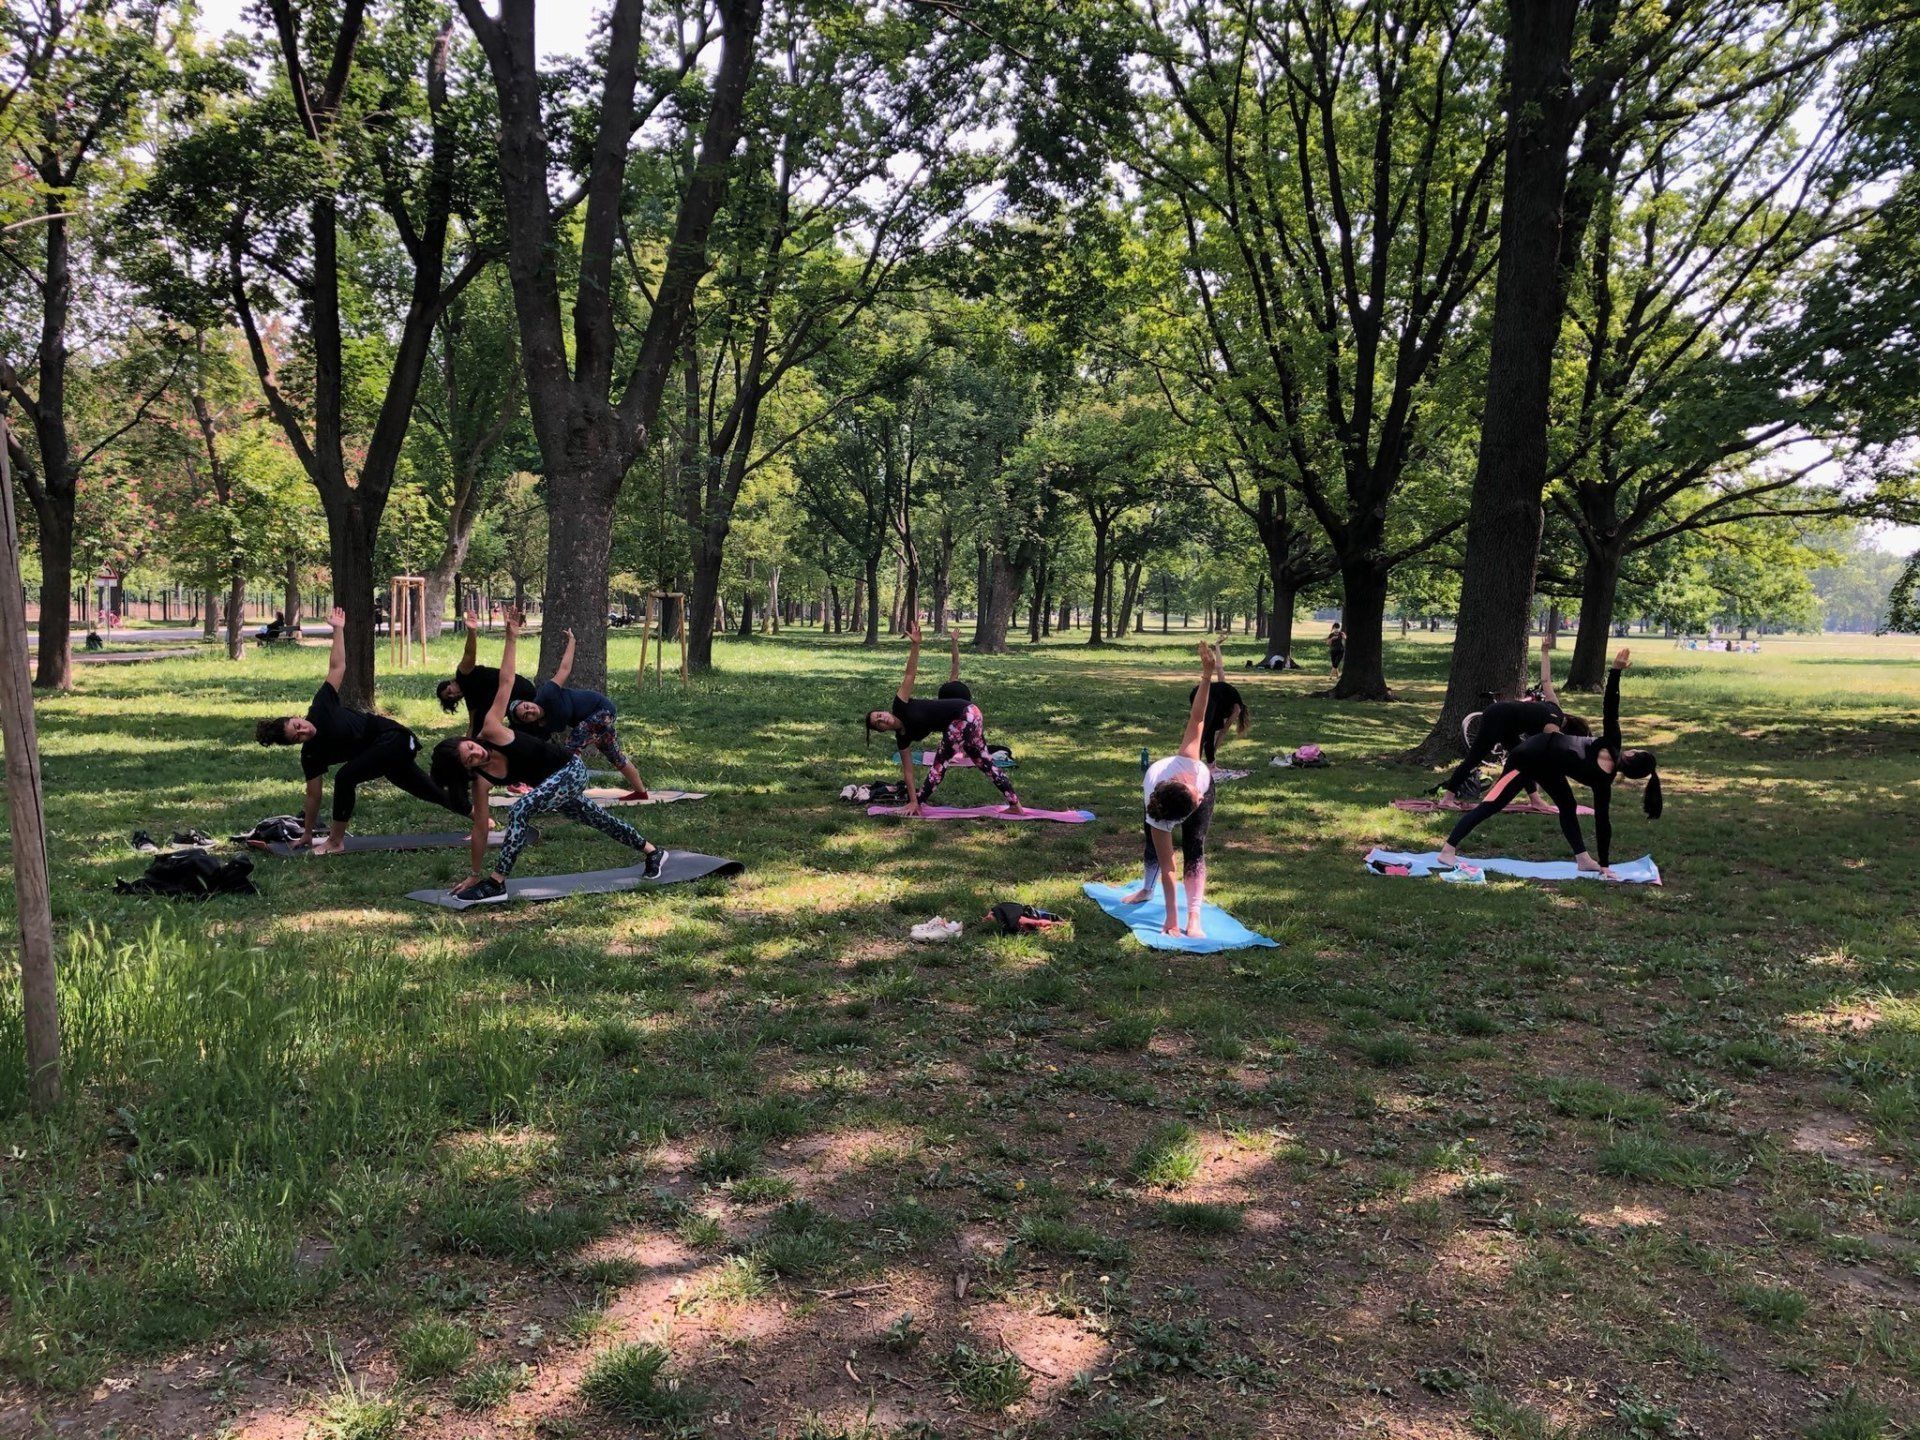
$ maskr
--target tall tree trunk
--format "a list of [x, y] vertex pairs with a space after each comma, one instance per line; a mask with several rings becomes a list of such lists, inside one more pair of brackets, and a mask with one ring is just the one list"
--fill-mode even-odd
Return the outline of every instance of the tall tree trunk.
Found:
[[780, 592], [781, 566], [777, 564], [772, 567], [769, 579], [768, 602], [767, 610], [770, 633], [779, 635], [782, 615]]
[[1293, 584], [1291, 567], [1283, 560], [1276, 561], [1270, 554], [1269, 580], [1273, 592], [1266, 630], [1266, 657], [1290, 656], [1297, 599], [1297, 592]]
[[1478, 457], [1471, 498], [1458, 620], [1445, 702], [1434, 727], [1412, 758], [1434, 765], [1459, 752], [1461, 722], [1486, 692], [1509, 693], [1522, 672], [1543, 521], [1542, 497], [1547, 477], [1552, 363], [1563, 316], [1565, 289], [1562, 254], [1571, 144], [1578, 117], [1571, 56], [1580, 0], [1536, 0], [1507, 9], [1506, 79], [1507, 146], [1501, 205], [1500, 239]]
[[1339, 677], [1331, 693], [1336, 699], [1389, 700], [1393, 697], [1384, 680], [1383, 642], [1388, 583], [1387, 573], [1379, 564], [1376, 552], [1371, 549], [1342, 565], [1343, 597], [1342, 622], [1347, 632], [1347, 649]]
[[39, 546], [42, 574], [35, 687], [59, 690], [70, 689], [72, 684], [71, 621], [74, 588], [72, 567], [73, 499], [50, 490], [35, 504], [40, 528]]
[[1106, 588], [1109, 582], [1107, 554], [1108, 528], [1096, 522], [1094, 526], [1094, 553], [1092, 570], [1093, 592], [1089, 615], [1089, 631], [1086, 643], [1090, 646], [1097, 646], [1102, 643], [1105, 627]]
[[245, 641], [243, 636], [245, 593], [245, 578], [236, 564], [231, 577], [226, 604], [227, 651], [229, 659], [237, 661], [243, 659], [245, 654]]
[[284, 595], [283, 618], [289, 631], [297, 630], [301, 625], [303, 600], [300, 567], [297, 558], [289, 558], [286, 562], [284, 576]]
[[203, 640], [210, 641], [217, 637], [219, 622], [219, 600], [216, 592], [209, 588], [203, 592], [204, 603], [201, 618]]
[[1144, 566], [1140, 561], [1125, 565], [1123, 573], [1124, 583], [1124, 596], [1117, 626], [1113, 632], [1116, 638], [1123, 638], [1134, 624], [1139, 602], [1139, 592]]
[[985, 583], [982, 587], [973, 648], [979, 653], [1004, 654], [1007, 650], [1007, 637], [1020, 587], [1020, 568], [999, 545], [988, 547], [983, 563]]
[[[335, 605], [346, 613], [346, 671], [341, 693], [342, 702], [352, 708], [371, 711], [374, 707], [375, 653], [377, 649], [374, 554], [379, 515], [370, 518], [350, 504], [329, 517], [331, 574]], [[389, 616], [390, 624], [399, 617]]]
[[[572, 682], [582, 688], [603, 689], [606, 683], [606, 622], [609, 594], [609, 565], [615, 503], [622, 475], [610, 467], [604, 473], [577, 473], [556, 490], [551, 469], [548, 476], [548, 548], [542, 604], [542, 622], [539, 667], [543, 674], [556, 670], [565, 644], [565, 630], [572, 629], [577, 637]], [[694, 591], [698, 600], [701, 578], [696, 567]], [[689, 642], [697, 644], [700, 631], [696, 630]]]
[[738, 634], [742, 640], [753, 638], [754, 614], [754, 569], [753, 562], [750, 557], [746, 563], [746, 583], [743, 591]]
[[864, 628], [865, 582], [863, 576], [856, 576], [853, 591], [846, 633], [858, 632]]
[[863, 644], [870, 648], [877, 647], [879, 636], [879, 624], [880, 610], [877, 591], [880, 560], [880, 554], [875, 552], [866, 556], [864, 582], [868, 599], [866, 628]]
[[1573, 655], [1564, 684], [1569, 690], [1599, 690], [1604, 682], [1620, 573], [1623, 557], [1615, 547], [1595, 546], [1589, 549], [1583, 568], [1582, 589], [1578, 626]]
[[425, 610], [431, 628], [427, 632], [430, 638], [438, 635], [440, 623], [446, 612], [449, 594], [456, 589], [458, 578], [465, 563], [478, 517], [477, 485], [457, 487], [453, 510], [448, 516], [446, 537], [439, 555], [426, 571]]

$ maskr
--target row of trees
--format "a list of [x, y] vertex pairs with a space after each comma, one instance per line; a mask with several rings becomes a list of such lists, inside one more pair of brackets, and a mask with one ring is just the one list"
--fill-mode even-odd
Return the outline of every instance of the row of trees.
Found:
[[1900, 457], [1920, 415], [1913, 278], [1915, 17], [1891, 0], [1555, 0], [1521, 6], [1342, 0], [1006, 0], [987, 8], [918, 0], [611, 0], [587, 54], [539, 57], [533, 1], [265, 0], [253, 31], [210, 40], [164, 0], [41, 0], [0, 18], [0, 137], [15, 164], [0, 196], [0, 378], [21, 419], [9, 453], [31, 507], [43, 589], [39, 683], [67, 683], [66, 605], [75, 568], [146, 555], [237, 602], [249, 580], [324, 563], [348, 616], [349, 696], [372, 699], [374, 593], [388, 569], [426, 572], [436, 616], [465, 576], [517, 574], [544, 548], [547, 636], [575, 630], [581, 680], [601, 681], [609, 595], [683, 589], [694, 665], [723, 617], [749, 629], [802, 595], [874, 640], [909, 611], [970, 612], [978, 648], [1044, 634], [1079, 606], [1097, 645], [1158, 596], [1258, 611], [1272, 651], [1287, 651], [1302, 601], [1338, 603], [1351, 637], [1339, 697], [1383, 698], [1389, 617], [1459, 614], [1454, 668], [1436, 750], [1482, 693], [1514, 682], [1539, 600], [1578, 613], [1571, 685], [1599, 683], [1610, 630], [1629, 615], [1677, 624], [1809, 614], [1808, 539], [1866, 518], [1913, 518], [1916, 492]]

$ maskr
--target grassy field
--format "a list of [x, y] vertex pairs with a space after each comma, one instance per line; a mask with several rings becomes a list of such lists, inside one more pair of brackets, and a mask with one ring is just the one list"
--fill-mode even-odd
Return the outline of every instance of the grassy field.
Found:
[[[299, 804], [296, 759], [249, 743], [252, 718], [305, 705], [325, 651], [90, 668], [41, 710], [73, 1102], [49, 1124], [23, 1118], [16, 996], [0, 999], [0, 1435], [960, 1437], [1805, 1437], [1846, 1440], [1913, 1433], [1920, 1379], [1920, 642], [1769, 640], [1761, 657], [1638, 646], [1624, 700], [1629, 740], [1661, 749], [1668, 814], [1655, 825], [1624, 795], [1615, 851], [1657, 856], [1666, 887], [1451, 886], [1365, 874], [1367, 845], [1436, 846], [1447, 820], [1390, 808], [1428, 780], [1395, 762], [1439, 704], [1446, 646], [1417, 637], [1390, 650], [1402, 703], [1343, 707], [1310, 697], [1318, 677], [1239, 674], [1256, 722], [1220, 759], [1254, 772], [1220, 795], [1210, 895], [1280, 947], [1193, 959], [1143, 951], [1080, 895], [1081, 882], [1138, 873], [1138, 750], [1172, 748], [1190, 680], [1189, 640], [1149, 636], [1091, 655], [1068, 642], [967, 665], [994, 737], [1015, 747], [1024, 799], [1100, 812], [1090, 826], [884, 824], [835, 799], [841, 784], [888, 775], [890, 750], [864, 748], [857, 713], [888, 698], [904, 653], [803, 636], [722, 645], [711, 681], [616, 697], [650, 782], [712, 792], [705, 803], [628, 811], [659, 841], [738, 857], [749, 872], [734, 883], [455, 915], [405, 903], [404, 891], [464, 873], [456, 852], [260, 862], [261, 896], [180, 908], [113, 896], [133, 828], [234, 830]], [[601, 838], [552, 823], [522, 874], [625, 864]], [[1562, 853], [1551, 818], [1503, 817], [1468, 847], [1538, 858]], [[1002, 938], [978, 920], [1001, 897], [1071, 915], [1073, 935]], [[382, 706], [431, 738], [452, 728], [418, 672], [388, 679]], [[382, 784], [363, 792], [361, 829], [437, 828], [443, 819]], [[918, 948], [906, 930], [936, 912], [969, 922], [957, 944]], [[1313, 740], [1330, 769], [1272, 770], [1269, 755]], [[961, 770], [942, 798], [989, 799], [984, 781]]]

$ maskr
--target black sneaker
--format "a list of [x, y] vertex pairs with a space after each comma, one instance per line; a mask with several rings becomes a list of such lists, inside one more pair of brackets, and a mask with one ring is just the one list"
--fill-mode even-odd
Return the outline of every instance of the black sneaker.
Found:
[[171, 841], [174, 845], [199, 848], [209, 848], [215, 844], [214, 838], [196, 829], [189, 829], [172, 832]]
[[130, 838], [132, 848], [141, 853], [156, 853], [161, 847], [153, 840], [149, 833], [143, 830], [136, 830]]
[[656, 847], [644, 855], [643, 876], [651, 880], [659, 878], [663, 863], [668, 853], [663, 847]]
[[458, 898], [468, 904], [491, 903], [504, 901], [509, 898], [505, 883], [489, 876], [458, 892]]

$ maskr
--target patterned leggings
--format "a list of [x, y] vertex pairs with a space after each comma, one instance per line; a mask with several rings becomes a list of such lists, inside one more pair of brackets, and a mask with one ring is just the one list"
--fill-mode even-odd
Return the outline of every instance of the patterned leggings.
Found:
[[503, 878], [510, 874], [522, 850], [532, 837], [532, 818], [543, 813], [556, 813], [588, 825], [640, 852], [648, 843], [638, 831], [583, 795], [589, 778], [583, 761], [576, 756], [569, 764], [519, 798], [508, 808], [506, 832], [495, 869]]
[[573, 726], [563, 744], [569, 753], [577, 757], [590, 747], [597, 748], [615, 769], [622, 769], [628, 762], [618, 743], [614, 727], [614, 711], [603, 710]]
[[957, 753], [964, 753], [972, 763], [986, 775], [1009, 803], [1018, 803], [1018, 797], [1011, 782], [991, 758], [986, 748], [983, 718], [978, 706], [969, 705], [963, 717], [950, 725], [945, 732], [917, 796], [921, 804], [927, 803], [944, 777], [946, 769]]

